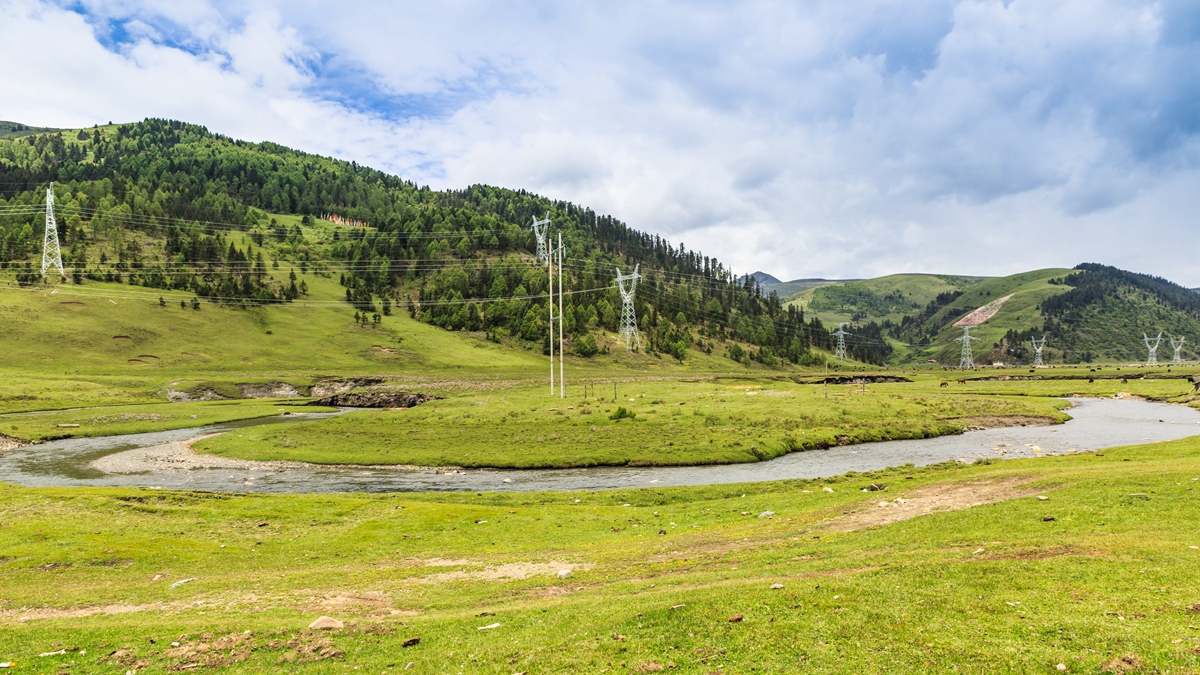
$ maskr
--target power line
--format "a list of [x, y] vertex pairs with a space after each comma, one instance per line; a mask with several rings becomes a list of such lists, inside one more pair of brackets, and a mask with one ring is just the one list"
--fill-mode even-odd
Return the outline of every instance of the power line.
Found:
[[[90, 287], [72, 286], [60, 286], [55, 289], [58, 294], [84, 297], [137, 299], [156, 300], [159, 295], [176, 293], [207, 300], [237, 303], [241, 302], [286, 305], [309, 306], [344, 306], [349, 303], [344, 300], [298, 300], [288, 301], [228, 296], [201, 295], [187, 289], [155, 289], [143, 291], [103, 289], [85, 290]], [[528, 301], [550, 298], [548, 293], [542, 293], [496, 298], [466, 298], [455, 300], [417, 300], [413, 303], [423, 307], [430, 306], [452, 306], [474, 304], [486, 304], [499, 302]], [[22, 287], [12, 281], [0, 280], [0, 290], [39, 292], [47, 289]], [[609, 286], [563, 292], [565, 296], [580, 295], [608, 290]]]

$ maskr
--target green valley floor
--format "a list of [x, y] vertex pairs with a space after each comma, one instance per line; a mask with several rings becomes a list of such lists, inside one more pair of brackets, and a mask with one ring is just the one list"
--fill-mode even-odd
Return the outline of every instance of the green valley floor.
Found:
[[[1072, 456], [907, 468], [810, 481], [606, 492], [506, 494], [244, 495], [117, 489], [0, 489], [0, 661], [12, 661], [18, 672], [230, 672], [517, 673], [1058, 672], [1196, 672], [1200, 658], [1200, 438]], [[342, 622], [341, 629], [308, 629], [320, 615]]]

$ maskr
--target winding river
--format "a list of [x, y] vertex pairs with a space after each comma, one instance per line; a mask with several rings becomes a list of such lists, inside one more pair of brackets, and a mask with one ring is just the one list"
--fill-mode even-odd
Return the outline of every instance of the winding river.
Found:
[[1200, 434], [1200, 411], [1182, 406], [1132, 400], [1072, 399], [1071, 420], [1063, 425], [993, 429], [936, 438], [873, 443], [796, 453], [760, 463], [690, 467], [609, 467], [557, 470], [446, 470], [300, 464], [234, 460], [193, 454], [183, 442], [197, 437], [254, 425], [290, 423], [324, 415], [297, 415], [151, 433], [95, 438], [69, 439], [27, 446], [0, 457], [0, 481], [29, 486], [120, 486], [246, 492], [284, 493], [501, 490], [506, 491], [579, 490], [734, 483], [831, 476], [908, 464], [921, 465], [956, 460], [971, 461], [980, 457], [1014, 458], [1069, 454], [1125, 445], [1178, 439]]

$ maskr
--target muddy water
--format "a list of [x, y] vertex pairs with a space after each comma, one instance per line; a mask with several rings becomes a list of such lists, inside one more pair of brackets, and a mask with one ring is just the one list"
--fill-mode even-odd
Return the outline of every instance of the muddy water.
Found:
[[418, 469], [310, 465], [294, 463], [250, 462], [192, 455], [182, 441], [250, 425], [288, 423], [303, 419], [295, 416], [152, 433], [99, 438], [65, 440], [25, 447], [0, 457], [0, 480], [30, 486], [129, 486], [267, 493], [323, 492], [596, 490], [613, 488], [716, 484], [830, 476], [908, 464], [920, 465], [957, 460], [971, 461], [980, 457], [1012, 458], [1057, 455], [1200, 435], [1200, 411], [1186, 407], [1133, 400], [1076, 399], [1070, 413], [1074, 419], [1062, 425], [985, 430], [938, 438], [884, 442], [795, 453], [761, 463], [694, 467], [615, 467], [560, 470], [469, 470], [453, 472]]

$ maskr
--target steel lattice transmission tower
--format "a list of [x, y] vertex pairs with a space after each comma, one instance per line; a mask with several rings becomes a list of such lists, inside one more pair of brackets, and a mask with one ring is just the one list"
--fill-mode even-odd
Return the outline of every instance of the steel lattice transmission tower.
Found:
[[1151, 345], [1151, 341], [1144, 332], [1144, 341], [1148, 350], [1148, 356], [1147, 365], [1157, 365], [1157, 357], [1156, 352], [1162, 341], [1162, 333], [1160, 332], [1155, 340], [1153, 345]]
[[1039, 367], [1043, 366], [1043, 348], [1045, 347], [1047, 336], [1044, 334], [1040, 341], [1037, 339], [1031, 337], [1031, 342], [1034, 349], [1034, 360], [1033, 367]]
[[840, 323], [837, 331], [833, 334], [836, 338], [835, 357], [840, 360], [847, 360], [847, 354], [845, 340], [845, 336], [849, 334], [843, 328], [848, 324], [844, 323]]
[[59, 272], [61, 277], [66, 277], [63, 267], [54, 211], [54, 200], [53, 183], [47, 188], [46, 202], [44, 239], [41, 272], [44, 282], [47, 270], [51, 267], [55, 267]]
[[1174, 338], [1169, 339], [1174, 352], [1172, 363], [1177, 364], [1182, 363], [1181, 355], [1181, 351], [1185, 341], [1185, 337], [1181, 337], [1177, 342]]
[[534, 215], [532, 226], [537, 245], [537, 259], [549, 265], [550, 263], [546, 240], [549, 228], [550, 220], [547, 213], [544, 219], [538, 220]]
[[[622, 300], [622, 308], [619, 338], [625, 342], [629, 350], [633, 351], [635, 346], [640, 351], [640, 338], [634, 304], [637, 282], [641, 278], [638, 272], [640, 264], [638, 264], [631, 275], [622, 275], [618, 267], [616, 281]], [[630, 282], [628, 287], [624, 286], [626, 281]]]
[[971, 346], [972, 341], [976, 341], [980, 339], [970, 335], [970, 330], [976, 326], [964, 325], [962, 327], [964, 331], [964, 335], [954, 340], [962, 343], [959, 369], [973, 369], [975, 366], [973, 360], [973, 354]]

